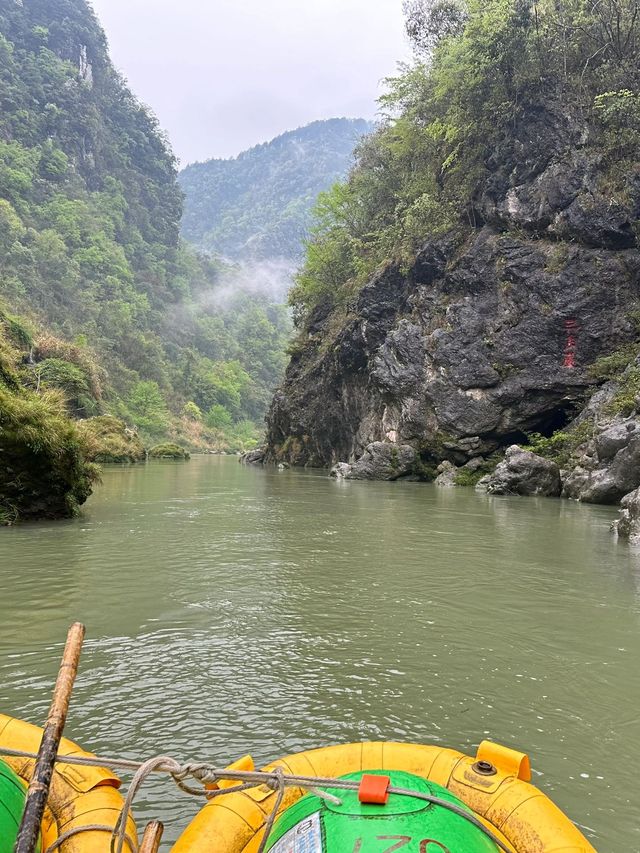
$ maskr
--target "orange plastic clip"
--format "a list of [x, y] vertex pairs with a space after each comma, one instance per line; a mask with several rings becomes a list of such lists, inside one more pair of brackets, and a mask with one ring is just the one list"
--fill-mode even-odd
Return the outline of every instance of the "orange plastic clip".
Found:
[[358, 793], [358, 798], [361, 803], [374, 804], [386, 804], [389, 796], [388, 788], [390, 784], [390, 777], [383, 775], [379, 775], [363, 774], [361, 778]]

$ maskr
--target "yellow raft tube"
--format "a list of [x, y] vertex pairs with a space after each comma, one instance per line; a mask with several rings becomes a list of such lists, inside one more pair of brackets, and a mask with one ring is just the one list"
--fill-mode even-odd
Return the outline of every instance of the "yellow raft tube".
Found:
[[[85, 831], [70, 837], [68, 841], [63, 841], [57, 849], [61, 853], [109, 853], [112, 830], [116, 823], [123, 805], [123, 798], [118, 792], [121, 782], [111, 771], [103, 768], [57, 763], [53, 773], [47, 809], [41, 827], [43, 852], [72, 829], [93, 825], [102, 826], [106, 829]], [[42, 728], [0, 713], [0, 747], [37, 754], [42, 735]], [[30, 780], [34, 763], [33, 759], [2, 757], [26, 783]], [[63, 755], [94, 757], [67, 739], [63, 738], [58, 752]], [[128, 853], [136, 853], [138, 846], [135, 824], [131, 819], [127, 825], [128, 842], [123, 849]]]
[[[518, 853], [596, 853], [594, 849], [574, 825], [546, 795], [530, 783], [530, 765], [527, 755], [485, 740], [473, 758], [451, 749], [434, 746], [384, 742], [360, 743], [327, 747], [294, 754], [276, 761], [263, 769], [270, 770], [280, 766], [287, 773], [306, 776], [337, 777], [353, 772], [372, 770], [406, 771], [442, 785], [467, 804], [507, 847]], [[262, 838], [266, 821], [275, 803], [276, 793], [267, 785], [241, 792], [232, 792], [207, 802], [171, 849], [174, 853], [255, 853]], [[299, 788], [287, 788], [279, 815], [307, 792]], [[232, 765], [232, 769], [253, 770], [253, 760], [248, 756]], [[220, 782], [219, 787], [229, 787], [235, 783]]]

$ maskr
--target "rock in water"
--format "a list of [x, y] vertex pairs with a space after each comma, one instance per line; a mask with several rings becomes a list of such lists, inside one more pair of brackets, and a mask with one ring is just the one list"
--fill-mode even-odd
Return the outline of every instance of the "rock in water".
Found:
[[620, 518], [615, 522], [614, 527], [620, 537], [635, 540], [640, 539], [640, 488], [638, 488], [623, 497], [621, 504], [622, 510]]
[[589, 423], [590, 436], [579, 449], [571, 468], [564, 479], [562, 495], [586, 502], [611, 504], [616, 503], [640, 485], [640, 424], [636, 411], [629, 416], [613, 412], [618, 386], [614, 383], [610, 383], [595, 395], [583, 414], [583, 423]]
[[396, 480], [402, 477], [412, 474], [416, 458], [416, 453], [413, 447], [406, 445], [398, 445], [387, 442], [374, 442], [369, 444], [360, 459], [353, 464], [340, 463], [332, 468], [331, 475], [347, 479], [376, 480]]
[[353, 469], [353, 465], [349, 463], [341, 462], [333, 466], [330, 471], [330, 477], [337, 479], [346, 479]]
[[239, 461], [242, 464], [263, 464], [265, 457], [265, 448], [257, 448], [246, 452], [240, 456]]
[[450, 461], [444, 460], [437, 468], [438, 475], [435, 480], [435, 484], [439, 486], [451, 487], [456, 485], [457, 468]]
[[561, 491], [560, 469], [556, 463], [521, 448], [517, 445], [512, 445], [507, 449], [504, 461], [499, 464], [493, 473], [483, 480], [483, 485], [488, 493], [495, 494], [558, 496]]

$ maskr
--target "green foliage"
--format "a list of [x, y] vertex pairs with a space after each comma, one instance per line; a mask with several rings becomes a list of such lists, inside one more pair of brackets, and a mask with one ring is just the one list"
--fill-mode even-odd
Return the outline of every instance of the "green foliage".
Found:
[[245, 452], [253, 449], [258, 446], [263, 438], [263, 432], [260, 427], [250, 420], [245, 419], [234, 424], [232, 428], [226, 430], [224, 434], [230, 451]]
[[640, 367], [630, 365], [618, 379], [618, 387], [613, 397], [609, 403], [605, 408], [606, 414], [620, 414], [626, 417], [630, 415], [639, 408], [637, 401], [640, 397]]
[[64, 392], [70, 412], [75, 417], [90, 417], [98, 412], [98, 403], [91, 393], [90, 380], [85, 372], [74, 364], [59, 358], [48, 358], [36, 365], [33, 372], [37, 382], [37, 387], [44, 389], [51, 388], [57, 388]]
[[627, 88], [616, 91], [612, 91], [599, 94], [594, 98], [594, 111], [602, 129], [602, 146], [608, 157], [615, 163], [625, 158], [634, 156], [637, 151], [638, 140], [640, 133], [640, 93], [631, 91]]
[[217, 430], [226, 431], [231, 429], [233, 425], [233, 419], [231, 415], [224, 405], [216, 403], [208, 410], [205, 419], [206, 424], [210, 427]]
[[286, 258], [294, 261], [300, 258], [303, 240], [310, 227], [310, 210], [317, 195], [345, 176], [351, 164], [353, 149], [359, 137], [370, 131], [373, 125], [363, 120], [333, 119], [315, 122], [303, 128], [283, 134], [270, 142], [255, 147], [230, 160], [212, 160], [187, 166], [178, 177], [185, 194], [185, 212], [182, 227], [184, 236], [199, 247], [236, 260]]
[[34, 340], [32, 328], [23, 318], [17, 317], [7, 312], [0, 307], [0, 334], [5, 337], [10, 344], [22, 349], [29, 349], [33, 346]]
[[[105, 411], [117, 413], [155, 439], [164, 434], [189, 400], [204, 411], [217, 402], [229, 406], [235, 419], [259, 419], [282, 372], [289, 323], [285, 308], [273, 307], [265, 296], [235, 292], [217, 301], [216, 290], [226, 288], [221, 263], [199, 256], [178, 239], [182, 202], [175, 161], [153, 115], [136, 100], [110, 62], [103, 32], [85, 0], [48, 0], [44, 2], [0, 3], [0, 293], [15, 311], [45, 322], [51, 333], [36, 340], [29, 375], [33, 387], [64, 389], [73, 415], [83, 417]], [[11, 322], [7, 313], [1, 321], [5, 331]], [[96, 366], [98, 362], [108, 366], [108, 376]], [[64, 346], [62, 339], [77, 341]]]
[[407, 28], [420, 57], [388, 83], [388, 92], [380, 102], [387, 118], [377, 132], [360, 143], [356, 164], [347, 181], [322, 199], [316, 209], [316, 226], [290, 299], [300, 326], [318, 305], [340, 305], [384, 263], [392, 261], [408, 266], [423, 243], [446, 232], [463, 235], [476, 224], [475, 200], [492, 169], [491, 157], [509, 158], [513, 129], [524, 113], [553, 103], [566, 111], [593, 112], [593, 132], [589, 143], [607, 151], [611, 160], [634, 155], [640, 141], [640, 20], [636, 0], [605, 0], [601, 3], [569, 0], [406, 0]]
[[92, 462], [103, 463], [132, 463], [144, 461], [146, 457], [145, 448], [136, 432], [128, 428], [123, 421], [114, 417], [105, 415], [78, 421], [77, 429], [82, 441], [85, 458]]
[[501, 459], [501, 454], [493, 454], [485, 460], [482, 464], [474, 470], [463, 468], [457, 470], [455, 477], [455, 484], [458, 486], [474, 487], [484, 476], [493, 472]]
[[640, 344], [630, 344], [620, 348], [609, 355], [601, 357], [594, 362], [589, 368], [589, 374], [594, 378], [600, 380], [608, 380], [618, 377], [637, 356], [640, 352]]
[[13, 391], [0, 383], [0, 455], [3, 461], [0, 467], [0, 519], [6, 523], [22, 519], [72, 517], [91, 494], [92, 483], [97, 479], [97, 470], [85, 462], [80, 441], [74, 427], [64, 414], [64, 400], [55, 392], [47, 392], [39, 395], [29, 391]]
[[431, 55], [440, 42], [449, 37], [459, 35], [466, 21], [467, 15], [466, 3], [461, 0], [403, 0], [403, 9], [405, 16], [407, 34], [416, 52], [427, 56]]
[[561, 430], [554, 432], [551, 436], [546, 437], [538, 433], [531, 433], [528, 437], [529, 444], [525, 448], [538, 455], [553, 461], [561, 468], [566, 467], [575, 451], [591, 437], [593, 429], [592, 421], [586, 420], [569, 430]]
[[68, 517], [74, 515], [90, 494], [92, 485], [97, 478], [97, 469], [86, 462], [83, 443], [66, 411], [66, 396], [51, 383], [48, 389], [41, 381], [39, 388], [34, 381], [34, 369], [42, 365], [51, 376], [61, 370], [67, 380], [70, 376], [82, 386], [83, 393], [94, 403], [85, 375], [73, 364], [53, 359], [32, 366], [24, 363], [36, 350], [30, 325], [21, 318], [10, 314], [0, 307], [0, 525], [25, 519]]
[[183, 407], [182, 412], [182, 416], [190, 420], [195, 421], [200, 421], [203, 419], [203, 415], [201, 409], [192, 401], [186, 403]]
[[163, 443], [152, 447], [149, 451], [149, 456], [152, 458], [161, 458], [182, 459], [187, 460], [190, 458], [190, 454], [182, 447], [174, 443]]
[[138, 381], [127, 399], [127, 406], [135, 425], [145, 433], [151, 436], [156, 436], [164, 434], [168, 427], [169, 415], [166, 402], [156, 381]]

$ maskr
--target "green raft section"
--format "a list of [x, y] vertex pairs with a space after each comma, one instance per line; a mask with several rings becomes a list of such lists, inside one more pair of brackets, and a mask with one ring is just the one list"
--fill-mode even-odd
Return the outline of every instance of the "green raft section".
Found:
[[[499, 848], [483, 831], [469, 821], [445, 807], [406, 795], [390, 794], [386, 805], [360, 804], [357, 791], [349, 791], [327, 787], [322, 788], [340, 799], [342, 804], [338, 805], [312, 794], [303, 797], [283, 813], [274, 826], [265, 849], [271, 853], [387, 853], [391, 851], [402, 853], [496, 853]], [[397, 771], [367, 771], [368, 775], [385, 775], [390, 777], [391, 785], [435, 796], [453, 804], [472, 815], [472, 811], [461, 801], [441, 786], [409, 773]], [[359, 781], [363, 774], [358, 772], [340, 778]]]
[[[13, 853], [19, 827], [24, 809], [26, 794], [26, 785], [14, 771], [4, 762], [0, 760], [0, 853]], [[41, 851], [39, 843], [35, 853]]]

